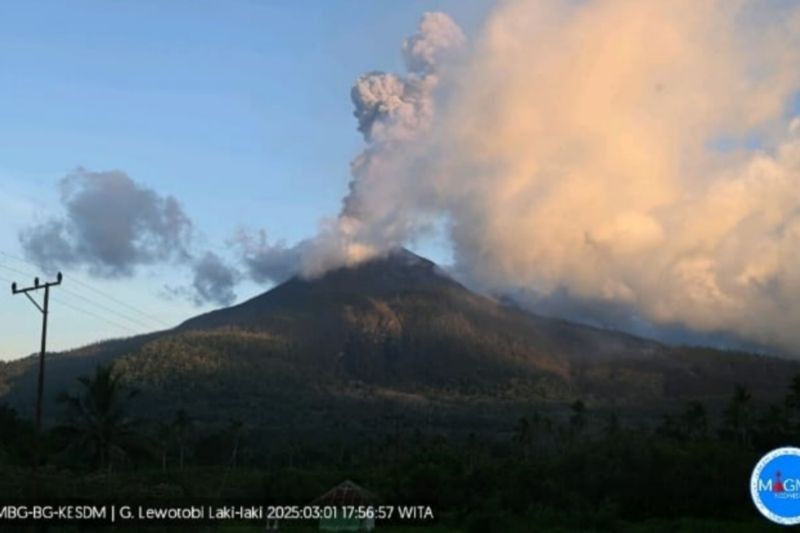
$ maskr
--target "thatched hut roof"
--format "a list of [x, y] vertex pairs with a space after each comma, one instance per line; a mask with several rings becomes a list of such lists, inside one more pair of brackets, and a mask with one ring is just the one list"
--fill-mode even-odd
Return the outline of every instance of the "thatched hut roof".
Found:
[[375, 499], [375, 495], [369, 491], [349, 480], [346, 480], [328, 491], [314, 501], [314, 505], [344, 506], [365, 505], [372, 503]]

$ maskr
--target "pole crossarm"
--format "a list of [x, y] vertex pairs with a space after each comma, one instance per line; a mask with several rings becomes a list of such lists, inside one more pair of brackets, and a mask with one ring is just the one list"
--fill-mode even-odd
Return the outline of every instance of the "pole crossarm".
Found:
[[34, 291], [46, 289], [50, 287], [56, 286], [61, 284], [63, 280], [63, 275], [59, 272], [57, 275], [56, 281], [48, 282], [43, 283], [45, 284], [40, 284], [38, 278], [35, 278], [34, 285], [30, 287], [19, 289], [16, 283], [12, 283], [12, 294], [25, 294]]

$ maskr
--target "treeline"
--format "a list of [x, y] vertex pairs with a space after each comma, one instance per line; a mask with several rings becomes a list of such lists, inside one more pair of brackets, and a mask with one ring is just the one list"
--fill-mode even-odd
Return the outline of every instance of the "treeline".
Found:
[[[693, 401], [656, 420], [623, 419], [615, 412], [595, 410], [580, 400], [558, 415], [535, 410], [508, 425], [504, 433], [454, 435], [400, 414], [389, 415], [372, 432], [341, 419], [327, 428], [282, 427], [265, 429], [244, 419], [231, 419], [224, 425], [207, 426], [193, 413], [178, 408], [169, 419], [147, 420], [133, 415], [138, 393], [109, 367], [98, 367], [93, 375], [82, 378], [76, 388], [60, 395], [61, 420], [44, 435], [45, 451], [39, 470], [48, 476], [48, 495], [67, 497], [79, 478], [88, 493], [113, 498], [115, 487], [141, 486], [141, 496], [178, 498], [205, 497], [244, 498], [279, 504], [306, 504], [343, 479], [352, 479], [378, 495], [379, 503], [432, 505], [442, 523], [461, 529], [509, 531], [531, 524], [589, 529], [619, 528], [621, 524], [690, 520], [761, 522], [749, 500], [748, 483], [751, 470], [764, 451], [800, 441], [800, 375], [794, 379], [781, 402], [760, 406], [744, 387], [736, 387], [725, 407], [711, 414], [702, 402]], [[5, 475], [22, 479], [31, 465], [32, 425], [9, 408], [0, 406], [0, 464]], [[19, 496], [22, 488], [0, 483], [0, 497]]]

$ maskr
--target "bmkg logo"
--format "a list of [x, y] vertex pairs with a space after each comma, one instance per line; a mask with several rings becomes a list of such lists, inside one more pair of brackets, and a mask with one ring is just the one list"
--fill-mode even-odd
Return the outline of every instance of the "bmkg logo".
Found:
[[792, 447], [783, 447], [772, 451], [765, 455], [758, 463], [752, 472], [750, 485], [752, 498], [759, 511], [767, 518], [779, 524], [788, 525], [800, 524], [800, 448]]

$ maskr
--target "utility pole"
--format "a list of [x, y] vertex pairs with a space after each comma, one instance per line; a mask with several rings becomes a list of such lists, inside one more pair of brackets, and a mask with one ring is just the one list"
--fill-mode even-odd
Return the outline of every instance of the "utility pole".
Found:
[[[35, 278], [33, 287], [18, 289], [17, 284], [12, 282], [12, 294], [24, 294], [43, 315], [43, 321], [41, 337], [41, 347], [39, 359], [38, 379], [36, 405], [35, 420], [34, 449], [34, 472], [38, 471], [38, 467], [41, 457], [40, 436], [41, 432], [42, 406], [45, 365], [46, 343], [49, 308], [49, 296], [50, 288], [61, 284], [63, 277], [59, 271], [55, 282], [47, 282], [40, 284], [39, 277]], [[29, 293], [44, 289], [44, 294], [43, 305], [40, 305]]]

